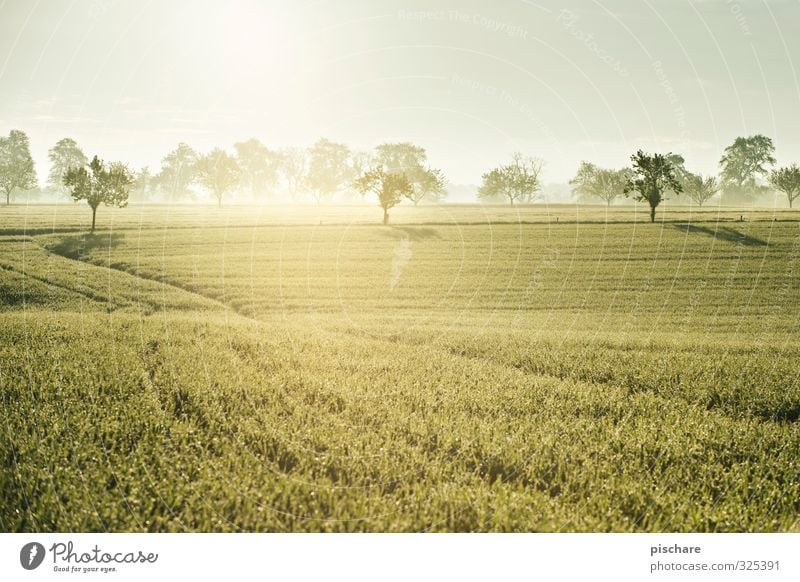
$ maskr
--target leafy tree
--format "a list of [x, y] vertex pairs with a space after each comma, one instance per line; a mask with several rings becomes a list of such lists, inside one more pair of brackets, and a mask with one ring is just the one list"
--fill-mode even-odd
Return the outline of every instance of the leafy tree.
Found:
[[540, 178], [543, 162], [536, 158], [524, 156], [520, 153], [514, 153], [510, 164], [496, 168], [483, 175], [483, 183], [478, 192], [480, 198], [489, 200], [503, 197], [507, 198], [512, 206], [517, 202], [530, 202], [535, 198], [541, 187]]
[[96, 213], [97, 209], [101, 203], [110, 206], [126, 207], [131, 187], [135, 178], [126, 165], [116, 162], [107, 165], [95, 155], [88, 166], [72, 167], [67, 170], [63, 179], [74, 201], [86, 200], [92, 211], [92, 223], [91, 232], [95, 231]]
[[701, 207], [707, 201], [717, 194], [720, 188], [717, 179], [712, 176], [707, 177], [697, 174], [688, 173], [682, 182], [683, 190], [691, 201]]
[[726, 148], [720, 162], [722, 187], [726, 195], [732, 198], [751, 198], [758, 190], [756, 179], [768, 175], [768, 166], [776, 164], [774, 153], [775, 149], [771, 139], [761, 134], [748, 137], [737, 137], [732, 145]]
[[789, 203], [789, 207], [792, 208], [794, 200], [800, 196], [800, 169], [795, 163], [788, 167], [782, 167], [772, 171], [769, 176], [769, 183], [777, 190], [784, 193], [787, 197]]
[[686, 182], [689, 178], [691, 174], [685, 167], [685, 159], [682, 155], [674, 153], [669, 153], [665, 155], [667, 160], [672, 166], [675, 177], [682, 189], [681, 191], [670, 190], [671, 194], [676, 198], [680, 200], [681, 196], [685, 191]]
[[236, 159], [220, 148], [216, 148], [197, 161], [195, 169], [198, 182], [212, 193], [217, 200], [220, 207], [225, 194], [234, 188], [239, 182], [241, 178], [241, 171], [237, 163]]
[[394, 143], [385, 143], [376, 147], [376, 161], [384, 167], [385, 171], [392, 173], [404, 173], [411, 169], [423, 166], [427, 163], [427, 154], [424, 148], [415, 145], [409, 142], [396, 142]]
[[131, 199], [139, 202], [146, 200], [148, 191], [153, 181], [153, 178], [148, 167], [144, 167], [134, 174], [134, 182], [131, 191]]
[[371, 192], [376, 194], [378, 201], [384, 212], [383, 219], [383, 225], [389, 224], [389, 210], [401, 202], [403, 198], [408, 196], [412, 189], [412, 185], [406, 176], [401, 173], [386, 172], [381, 166], [368, 171], [358, 178], [355, 183], [357, 189], [364, 194]]
[[163, 158], [161, 169], [156, 178], [157, 184], [166, 192], [169, 199], [176, 200], [191, 193], [189, 186], [196, 180], [195, 167], [198, 160], [198, 153], [185, 143], [179, 143], [177, 147]]
[[670, 190], [677, 193], [682, 192], [682, 188], [675, 175], [675, 171], [668, 159], [669, 155], [655, 154], [651, 155], [639, 150], [631, 158], [633, 164], [632, 173], [624, 189], [625, 194], [633, 196], [636, 200], [649, 203], [651, 210], [650, 214], [651, 222], [655, 222], [655, 209], [664, 199], [665, 192]]
[[306, 176], [306, 182], [313, 196], [319, 205], [324, 198], [330, 197], [338, 191], [348, 182], [351, 176], [349, 161], [350, 152], [346, 145], [329, 141], [323, 137], [309, 149], [308, 170]]
[[60, 140], [49, 150], [48, 155], [51, 165], [48, 177], [48, 184], [62, 192], [66, 193], [63, 181], [64, 175], [69, 168], [86, 166], [88, 160], [83, 152], [72, 138], [64, 138]]
[[600, 168], [588, 162], [582, 161], [575, 177], [569, 182], [573, 187], [572, 192], [581, 198], [596, 198], [606, 202], [609, 207], [615, 199], [623, 195], [624, 188], [630, 176], [630, 169], [615, 170]]
[[241, 178], [243, 183], [250, 191], [253, 198], [264, 193], [270, 188], [274, 186], [277, 181], [281, 158], [279, 154], [271, 150], [257, 139], [252, 139], [234, 144], [238, 164], [241, 170]]
[[8, 137], [0, 137], [0, 188], [6, 192], [6, 204], [10, 204], [11, 193], [16, 189], [27, 190], [34, 188], [37, 184], [37, 180], [34, 163], [30, 153], [29, 140], [26, 134], [19, 130], [11, 130]]
[[405, 197], [411, 201], [415, 206], [424, 199], [434, 201], [440, 201], [446, 194], [446, 181], [441, 170], [427, 167], [419, 167], [405, 174], [411, 184], [412, 188], [410, 192]]
[[427, 154], [424, 148], [408, 142], [384, 143], [376, 147], [375, 163], [381, 165], [387, 173], [403, 173], [412, 185], [412, 191], [406, 196], [415, 206], [424, 199], [439, 200], [445, 195], [445, 180], [441, 170], [430, 168], [427, 164]]
[[305, 182], [307, 167], [308, 169], [308, 154], [306, 150], [299, 148], [285, 148], [280, 151], [279, 173], [283, 178], [287, 185], [290, 194], [294, 199], [298, 191]]

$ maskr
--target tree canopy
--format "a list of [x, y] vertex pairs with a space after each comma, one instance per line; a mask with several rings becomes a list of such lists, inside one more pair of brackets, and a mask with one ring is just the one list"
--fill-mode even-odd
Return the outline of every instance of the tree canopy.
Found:
[[632, 172], [624, 189], [625, 193], [635, 199], [649, 204], [651, 222], [655, 221], [655, 209], [664, 199], [665, 192], [670, 190], [677, 193], [682, 192], [682, 187], [675, 175], [675, 170], [669, 159], [670, 154], [648, 154], [639, 149], [631, 158], [633, 163]]
[[134, 181], [134, 177], [126, 165], [119, 162], [106, 164], [95, 155], [88, 166], [72, 167], [66, 170], [63, 181], [74, 201], [85, 200], [92, 210], [92, 233], [95, 229], [96, 215], [97, 209], [101, 203], [107, 206], [114, 206], [123, 207], [127, 205], [131, 185]]
[[540, 159], [526, 156], [515, 152], [510, 163], [483, 174], [483, 182], [479, 190], [478, 194], [481, 199], [489, 200], [506, 197], [512, 206], [516, 202], [530, 202], [535, 198], [541, 187], [540, 177], [543, 163]]
[[30, 153], [29, 140], [26, 134], [19, 130], [11, 130], [7, 137], [0, 137], [0, 187], [6, 194], [6, 205], [10, 204], [10, 194], [16, 190], [28, 190], [37, 186], [37, 178], [33, 160]]
[[355, 181], [356, 189], [365, 194], [371, 192], [377, 196], [378, 202], [384, 212], [383, 219], [383, 225], [389, 224], [389, 209], [400, 203], [403, 198], [408, 196], [413, 186], [404, 174], [385, 171], [381, 166], [367, 171]]
[[190, 186], [196, 179], [195, 173], [196, 165], [199, 157], [196, 151], [185, 143], [179, 143], [175, 150], [168, 153], [162, 160], [161, 168], [155, 179], [156, 183], [169, 199], [175, 200], [191, 194]]
[[278, 179], [281, 160], [280, 154], [270, 149], [258, 140], [254, 138], [234, 144], [238, 164], [241, 170], [241, 176], [242, 184], [250, 190], [251, 196], [255, 198], [268, 192], [270, 188], [274, 187]]
[[784, 193], [787, 197], [791, 209], [793, 205], [794, 200], [800, 196], [800, 169], [796, 164], [786, 167], [782, 167], [772, 171], [769, 176], [769, 183], [777, 190]]
[[48, 177], [48, 184], [53, 187], [60, 190], [65, 191], [63, 180], [65, 174], [68, 169], [75, 167], [80, 167], [86, 165], [88, 161], [84, 153], [73, 139], [69, 138], [63, 138], [57, 142], [48, 152], [48, 157], [50, 161], [51, 165]]
[[584, 160], [580, 165], [576, 175], [570, 182], [573, 187], [572, 192], [581, 199], [594, 198], [604, 201], [609, 205], [616, 199], [622, 196], [630, 174], [630, 169], [624, 169], [616, 170], [600, 168]]
[[350, 151], [346, 145], [322, 138], [309, 149], [308, 167], [306, 177], [307, 186], [318, 203], [337, 192], [351, 180], [351, 168], [349, 163]]
[[733, 143], [725, 149], [719, 163], [720, 167], [720, 176], [725, 194], [732, 199], [752, 199], [758, 190], [757, 178], [767, 176], [769, 171], [768, 167], [776, 163], [774, 155], [775, 150], [773, 142], [770, 138], [762, 135], [754, 135], [747, 137], [737, 137]]
[[195, 167], [197, 181], [209, 191], [217, 200], [221, 207], [224, 195], [234, 188], [241, 180], [241, 172], [236, 159], [220, 148], [216, 148], [207, 154], [199, 158]]
[[698, 174], [687, 173], [682, 184], [684, 192], [691, 201], [699, 206], [701, 206], [719, 192], [719, 185], [717, 180], [714, 176], [704, 177]]

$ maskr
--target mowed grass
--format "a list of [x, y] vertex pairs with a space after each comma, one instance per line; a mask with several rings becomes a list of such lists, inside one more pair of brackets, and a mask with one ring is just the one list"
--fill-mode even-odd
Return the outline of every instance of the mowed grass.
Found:
[[753, 212], [741, 223], [738, 211], [684, 211], [652, 226], [630, 209], [572, 208], [579, 218], [554, 220], [542, 207], [509, 210], [474, 207], [399, 209], [393, 227], [365, 224], [371, 208], [282, 210], [282, 223], [266, 208], [205, 210], [194, 218], [157, 207], [135, 208], [112, 228], [90, 236], [56, 219], [62, 207], [25, 208], [25, 228], [4, 221], [0, 243], [0, 380], [3, 398], [0, 527], [6, 531], [100, 530], [129, 531], [800, 531], [800, 395], [797, 329], [800, 303], [800, 224], [790, 212]]

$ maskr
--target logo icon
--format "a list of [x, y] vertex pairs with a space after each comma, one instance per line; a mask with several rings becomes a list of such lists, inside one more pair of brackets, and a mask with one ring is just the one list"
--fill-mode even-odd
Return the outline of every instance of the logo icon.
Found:
[[37, 542], [30, 542], [23, 546], [20, 552], [20, 562], [23, 568], [27, 570], [33, 570], [40, 566], [45, 557], [45, 549], [43, 545]]

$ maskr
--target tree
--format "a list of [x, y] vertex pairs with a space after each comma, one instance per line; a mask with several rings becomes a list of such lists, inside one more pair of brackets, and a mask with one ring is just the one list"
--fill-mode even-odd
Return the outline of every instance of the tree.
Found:
[[707, 201], [717, 194], [720, 189], [716, 178], [712, 176], [706, 177], [699, 175], [688, 173], [683, 182], [683, 190], [691, 201], [701, 207]]
[[218, 205], [221, 207], [223, 196], [239, 183], [241, 175], [241, 171], [235, 159], [222, 149], [216, 148], [197, 161], [195, 170], [198, 182], [212, 193], [218, 201]]
[[478, 192], [479, 197], [483, 199], [493, 199], [503, 197], [507, 198], [512, 206], [517, 202], [529, 202], [533, 200], [541, 188], [540, 178], [543, 162], [536, 158], [524, 156], [520, 153], [514, 153], [510, 164], [492, 170], [482, 176], [483, 183]]
[[308, 170], [306, 177], [306, 182], [318, 205], [323, 199], [331, 196], [342, 188], [350, 180], [349, 150], [346, 145], [332, 142], [323, 137], [309, 149]]
[[680, 200], [682, 194], [685, 190], [686, 182], [691, 174], [685, 167], [685, 159], [682, 155], [674, 153], [668, 153], [665, 157], [672, 166], [675, 177], [682, 189], [681, 191], [670, 190], [673, 196], [679, 200]]
[[283, 177], [287, 185], [291, 197], [295, 198], [299, 189], [305, 182], [306, 172], [308, 164], [308, 154], [306, 150], [299, 148], [285, 148], [279, 152], [280, 157], [279, 168], [279, 172]]
[[169, 199], [176, 200], [190, 193], [189, 185], [196, 180], [195, 169], [198, 158], [198, 153], [185, 143], [179, 143], [177, 147], [163, 158], [161, 169], [156, 178], [158, 185], [166, 192]]
[[64, 176], [67, 170], [73, 167], [80, 167], [86, 165], [88, 160], [83, 152], [72, 138], [64, 138], [60, 140], [49, 150], [48, 155], [51, 165], [48, 177], [48, 184], [62, 192], [66, 193], [63, 181]]
[[633, 164], [632, 173], [624, 189], [626, 195], [633, 196], [635, 200], [648, 202], [651, 210], [650, 214], [651, 222], [655, 221], [655, 209], [664, 199], [664, 193], [669, 190], [678, 193], [682, 192], [682, 187], [676, 178], [674, 168], [668, 160], [669, 155], [656, 154], [650, 155], [639, 149], [631, 158]]
[[384, 226], [389, 223], [389, 210], [401, 202], [402, 198], [408, 196], [412, 189], [412, 185], [406, 176], [401, 173], [386, 172], [383, 168], [379, 167], [368, 171], [358, 178], [355, 183], [357, 189], [364, 194], [371, 192], [375, 193], [384, 212], [383, 219]]
[[27, 190], [34, 188], [37, 184], [37, 180], [34, 163], [30, 153], [29, 140], [26, 134], [19, 130], [11, 130], [8, 137], [0, 137], [0, 187], [6, 194], [6, 205], [10, 204], [11, 193], [16, 189]]
[[445, 180], [441, 170], [430, 168], [427, 164], [427, 154], [424, 148], [408, 142], [383, 143], [376, 147], [375, 163], [379, 164], [388, 173], [401, 173], [407, 177], [412, 186], [412, 191], [406, 196], [415, 206], [424, 199], [439, 200], [445, 195]]
[[134, 174], [134, 181], [131, 192], [131, 199], [140, 202], [145, 201], [147, 197], [147, 193], [153, 180], [148, 167], [144, 167]]
[[97, 208], [101, 203], [110, 206], [126, 207], [131, 187], [135, 178], [125, 164], [115, 162], [107, 165], [95, 155], [88, 166], [72, 167], [67, 170], [63, 178], [64, 184], [68, 189], [74, 201], [86, 200], [92, 211], [92, 223], [91, 232], [95, 231], [96, 214]]
[[575, 177], [569, 182], [573, 187], [572, 192], [580, 198], [596, 198], [606, 202], [610, 206], [613, 201], [622, 195], [630, 175], [630, 169], [615, 170], [600, 168], [588, 162], [582, 161]]
[[727, 147], [719, 163], [721, 170], [720, 175], [723, 189], [726, 195], [735, 198], [751, 198], [758, 191], [757, 178], [767, 176], [768, 166], [776, 164], [774, 156], [775, 149], [771, 139], [761, 134], [748, 137], [737, 137], [732, 145]]
[[800, 169], [795, 163], [788, 167], [782, 167], [772, 171], [769, 176], [769, 183], [777, 190], [784, 193], [787, 197], [789, 203], [789, 207], [792, 208], [794, 200], [800, 196]]
[[441, 170], [424, 167], [419, 167], [405, 174], [412, 186], [411, 190], [405, 197], [411, 201], [415, 206], [424, 199], [435, 201], [439, 201], [445, 196], [446, 192], [445, 188], [446, 182]]
[[255, 138], [234, 144], [238, 164], [241, 170], [241, 178], [243, 183], [250, 191], [253, 198], [266, 192], [269, 188], [274, 186], [277, 180], [281, 159], [279, 154], [271, 150]]

